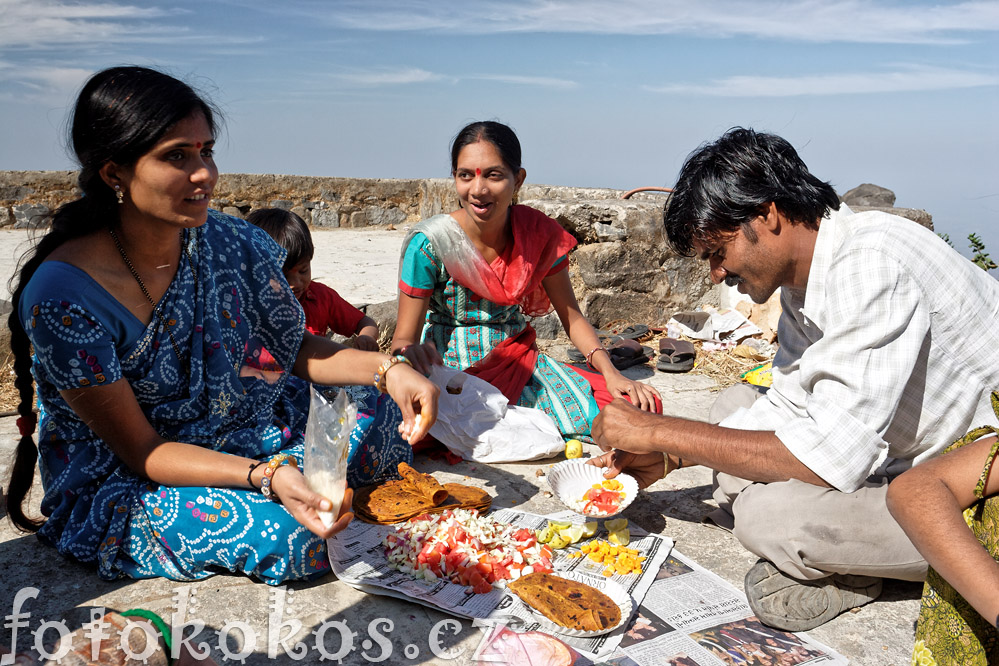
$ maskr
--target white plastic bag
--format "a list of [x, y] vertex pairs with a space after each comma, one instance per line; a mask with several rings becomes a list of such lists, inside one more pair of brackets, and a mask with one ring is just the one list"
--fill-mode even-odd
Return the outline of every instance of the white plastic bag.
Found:
[[326, 527], [330, 527], [338, 516], [346, 487], [347, 462], [350, 446], [350, 436], [356, 423], [357, 408], [341, 389], [331, 405], [314, 387], [310, 387], [310, 410], [305, 432], [304, 474], [308, 487], [332, 501], [332, 511], [317, 511]]
[[429, 432], [450, 450], [466, 459], [487, 463], [523, 461], [550, 457], [564, 450], [564, 440], [553, 420], [541, 410], [510, 405], [501, 392], [489, 383], [460, 371], [435, 365], [432, 369], [429, 379], [440, 388], [437, 421]]

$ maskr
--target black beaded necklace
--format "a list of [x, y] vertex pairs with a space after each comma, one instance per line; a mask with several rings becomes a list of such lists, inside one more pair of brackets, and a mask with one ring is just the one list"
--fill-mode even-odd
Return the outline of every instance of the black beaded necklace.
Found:
[[[171, 329], [166, 323], [162, 313], [153, 300], [147, 289], [133, 265], [114, 230], [109, 228], [109, 233], [125, 264], [151, 306], [160, 323], [162, 329], [166, 330], [178, 360], [187, 375], [191, 375], [188, 365], [183, 358], [178, 344]], [[188, 264], [195, 283], [197, 285], [197, 276], [188, 245], [184, 243], [183, 232], [181, 232], [181, 243], [188, 260]]]

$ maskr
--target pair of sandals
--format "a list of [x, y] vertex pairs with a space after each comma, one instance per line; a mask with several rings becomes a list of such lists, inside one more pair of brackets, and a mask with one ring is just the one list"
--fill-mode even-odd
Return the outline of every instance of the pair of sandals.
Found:
[[[601, 337], [600, 340], [608, 354], [614, 367], [621, 370], [641, 364], [647, 363], [654, 358], [655, 354], [652, 348], [640, 344], [636, 340], [617, 336]], [[567, 349], [567, 355], [571, 361], [578, 363], [586, 362], [585, 355], [574, 348]], [[602, 332], [598, 331], [598, 335]]]
[[[637, 342], [637, 338], [644, 336], [650, 332], [649, 327], [641, 324], [632, 324], [596, 331], [610, 357], [613, 365], [620, 370], [648, 362], [656, 356], [654, 350]], [[659, 342], [659, 357], [655, 367], [660, 371], [672, 373], [688, 372], [694, 367], [696, 352], [695, 347], [691, 342], [674, 338], [661, 338]], [[581, 363], [586, 361], [585, 355], [574, 348], [570, 348], [567, 353], [571, 361]]]

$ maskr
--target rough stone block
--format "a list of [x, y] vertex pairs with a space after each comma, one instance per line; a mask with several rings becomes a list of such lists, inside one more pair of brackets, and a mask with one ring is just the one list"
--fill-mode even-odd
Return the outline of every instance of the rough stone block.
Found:
[[0, 185], [0, 200], [13, 201], [19, 200], [36, 193], [36, 189], [27, 186], [7, 185]]
[[277, 208], [285, 210], [293, 210], [294, 202], [289, 200], [275, 199], [268, 202], [268, 207]]
[[426, 179], [420, 183], [420, 200], [418, 214], [420, 219], [426, 219], [435, 215], [450, 212], [457, 209], [459, 205], [452, 179]]
[[563, 331], [562, 325], [557, 313], [551, 312], [546, 315], [532, 319], [531, 324], [535, 330], [539, 339], [552, 340], [558, 338]]
[[40, 204], [25, 203], [13, 206], [13, 213], [15, 220], [15, 228], [37, 228], [45, 226], [46, 218], [49, 214], [50, 210], [47, 206]]
[[621, 242], [610, 242], [577, 246], [573, 253], [579, 275], [585, 288], [608, 288], [629, 289], [646, 293], [653, 290], [656, 282], [665, 278], [660, 267], [662, 249]]
[[406, 220], [406, 214], [397, 208], [384, 208], [376, 206], [368, 206], [360, 210], [350, 214], [348, 226], [354, 228], [370, 226], [384, 226], [400, 224]]
[[311, 223], [314, 228], [340, 228], [340, 217], [339, 210], [333, 207], [329, 207], [323, 203], [323, 205], [312, 210], [312, 218]]
[[640, 240], [651, 242], [662, 236], [662, 207], [653, 202], [614, 199], [584, 200], [539, 200], [523, 201], [555, 219], [567, 230], [583, 243], [600, 242], [607, 239], [622, 240]]
[[13, 225], [16, 222], [9, 208], [3, 206], [0, 210], [0, 227], [5, 227]]
[[841, 196], [840, 200], [852, 208], [856, 206], [889, 207], [895, 206], [896, 196], [894, 192], [886, 188], [874, 184], [864, 183], [850, 190]]
[[932, 218], [931, 214], [924, 210], [907, 208], [893, 207], [869, 206], [858, 205], [849, 207], [856, 213], [872, 210], [876, 210], [899, 216], [913, 221], [930, 230], [934, 230]]

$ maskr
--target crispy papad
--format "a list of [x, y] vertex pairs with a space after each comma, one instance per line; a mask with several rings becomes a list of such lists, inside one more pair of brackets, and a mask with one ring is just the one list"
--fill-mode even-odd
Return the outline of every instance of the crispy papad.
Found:
[[420, 473], [405, 463], [400, 463], [399, 472], [404, 478], [358, 489], [354, 491], [353, 511], [357, 517], [366, 522], [378, 524], [393, 524], [426, 513], [436, 513], [455, 508], [476, 509], [483, 513], [491, 504], [491, 497], [483, 490], [469, 486], [450, 483], [442, 486], [430, 475]]
[[602, 592], [586, 584], [545, 573], [531, 573], [508, 584], [509, 589], [518, 595], [523, 601], [559, 626], [587, 632], [607, 630], [619, 624], [621, 617], [620, 608], [611, 598]]

